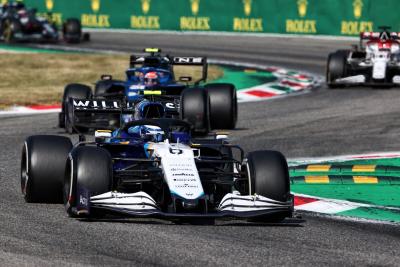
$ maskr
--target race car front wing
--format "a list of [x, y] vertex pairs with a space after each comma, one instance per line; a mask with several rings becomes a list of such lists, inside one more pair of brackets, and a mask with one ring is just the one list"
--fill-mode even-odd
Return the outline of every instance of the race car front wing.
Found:
[[142, 192], [131, 193], [109, 192], [96, 196], [88, 197], [88, 191], [81, 194], [79, 198], [85, 201], [80, 201], [75, 214], [84, 214], [89, 215], [91, 209], [101, 210], [133, 217], [155, 217], [166, 218], [199, 217], [214, 218], [225, 217], [248, 218], [271, 215], [279, 213], [284, 213], [291, 214], [293, 210], [293, 198], [286, 202], [276, 201], [259, 195], [245, 196], [233, 194], [228, 194], [224, 196], [219, 205], [214, 212], [202, 213], [177, 213], [165, 212], [160, 209], [152, 197], [146, 193]]

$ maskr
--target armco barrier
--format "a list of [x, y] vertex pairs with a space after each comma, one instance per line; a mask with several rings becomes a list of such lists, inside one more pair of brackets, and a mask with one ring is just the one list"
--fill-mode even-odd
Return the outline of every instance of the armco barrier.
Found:
[[399, 0], [23, 0], [29, 6], [38, 8], [39, 12], [43, 14], [50, 12], [53, 19], [59, 23], [69, 17], [80, 17], [84, 27], [119, 29], [193, 31], [213, 31], [236, 32], [305, 34], [340, 35], [346, 36], [356, 35], [361, 31], [369, 31], [376, 30], [378, 26], [383, 25], [391, 26], [393, 30], [400, 30]]

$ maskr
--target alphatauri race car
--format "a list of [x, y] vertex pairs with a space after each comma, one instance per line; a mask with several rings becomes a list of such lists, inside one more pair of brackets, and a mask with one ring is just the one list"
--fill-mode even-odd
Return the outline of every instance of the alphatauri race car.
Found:
[[64, 203], [67, 213], [74, 217], [95, 217], [109, 215], [174, 219], [191, 219], [228, 217], [247, 218], [263, 221], [280, 221], [293, 215], [293, 197], [290, 192], [289, 174], [286, 159], [281, 153], [274, 151], [253, 151], [245, 156], [241, 148], [228, 142], [225, 136], [216, 134], [212, 139], [192, 139], [190, 130], [193, 126], [182, 120], [171, 119], [133, 120], [113, 132], [106, 130], [96, 130], [94, 142], [85, 141], [82, 136], [77, 144], [73, 145], [68, 137], [43, 135], [27, 137], [22, 150], [21, 175], [22, 192], [27, 202]]
[[364, 32], [360, 33], [360, 42], [359, 46], [354, 46], [353, 50], [339, 50], [329, 55], [327, 65], [326, 79], [327, 83], [330, 88], [341, 87], [348, 85], [387, 86], [393, 86], [400, 85], [400, 33], [396, 32], [389, 32], [390, 27], [379, 27], [383, 30], [380, 32]]
[[[37, 15], [36, 9], [29, 9], [21, 2], [13, 2], [0, 5], [0, 39], [8, 43], [15, 42], [58, 42], [60, 38], [57, 25], [44, 17]], [[77, 43], [83, 40], [86, 41], [90, 39], [88, 32], [83, 35], [80, 22], [78, 19], [70, 18], [63, 23], [62, 27], [63, 39], [68, 43]]]
[[[126, 81], [113, 80], [110, 75], [102, 75], [102, 79], [96, 83], [94, 91], [88, 86], [80, 84], [70, 84], [66, 86], [62, 101], [62, 110], [59, 116], [59, 125], [71, 134], [77, 128], [81, 130], [93, 128], [118, 126], [119, 118], [118, 114], [111, 118], [101, 115], [97, 116], [85, 114], [82, 116], [72, 113], [78, 109], [89, 109], [94, 110], [103, 108], [97, 105], [104, 100], [116, 100], [121, 101], [123, 105], [130, 107], [136, 111], [131, 117], [125, 116], [124, 120], [151, 118], [157, 117], [183, 119], [193, 124], [196, 132], [206, 134], [212, 129], [231, 129], [235, 128], [237, 117], [237, 101], [235, 85], [224, 83], [212, 83], [200, 86], [200, 82], [205, 82], [207, 78], [207, 59], [203, 57], [173, 57], [160, 54], [160, 49], [152, 48], [144, 50], [150, 55], [140, 56], [131, 55], [130, 67], [126, 72]], [[192, 85], [188, 84], [193, 78], [189, 76], [179, 77], [179, 82], [176, 82], [174, 68], [177, 66], [197, 66], [201, 68], [202, 77]]]

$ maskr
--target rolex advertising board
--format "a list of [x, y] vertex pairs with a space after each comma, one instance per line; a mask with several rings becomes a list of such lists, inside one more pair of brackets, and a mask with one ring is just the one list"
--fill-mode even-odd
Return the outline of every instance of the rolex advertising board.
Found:
[[400, 30], [400, 17], [397, 12], [398, 0], [222, 0], [218, 1], [214, 0], [23, 0], [28, 6], [37, 8], [40, 13], [50, 18], [60, 25], [66, 18], [73, 17], [80, 18], [83, 26], [89, 28], [148, 30], [197, 31], [211, 31], [261, 33], [308, 34], [355, 36], [361, 31], [369, 31], [376, 30], [379, 25], [391, 26], [393, 30]]

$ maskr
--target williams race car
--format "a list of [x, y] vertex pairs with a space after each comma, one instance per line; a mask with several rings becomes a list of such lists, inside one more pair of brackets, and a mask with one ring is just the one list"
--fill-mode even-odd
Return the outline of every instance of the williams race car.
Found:
[[293, 197], [290, 193], [289, 173], [286, 159], [281, 153], [274, 151], [257, 151], [248, 153], [246, 157], [240, 147], [227, 143], [225, 136], [217, 135], [212, 139], [203, 139], [197, 140], [191, 138], [191, 125], [185, 121], [173, 119], [156, 119], [131, 121], [115, 131], [100, 130], [95, 131], [95, 142], [84, 141], [82, 135], [79, 143], [72, 145], [70, 138], [59, 136], [32, 136], [26, 139], [22, 152], [21, 173], [21, 182], [22, 192], [27, 202], [40, 202], [53, 203], [63, 201], [68, 214], [73, 217], [97, 217], [106, 214], [140, 217], [152, 217], [172, 219], [184, 219], [230, 217], [249, 218], [262, 221], [280, 221], [293, 215]]
[[[0, 39], [6, 42], [22, 42], [26, 41], [31, 42], [35, 41], [40, 42], [58, 42], [60, 38], [57, 25], [45, 18], [36, 14], [37, 13], [36, 9], [27, 9], [23, 3], [19, 2], [10, 2], [12, 3], [0, 5]], [[83, 40], [89, 40], [90, 36], [86, 33], [82, 35], [81, 22], [77, 19], [70, 18], [65, 21], [62, 27], [63, 39], [69, 43], [77, 43]]]
[[[202, 57], [173, 57], [161, 55], [159, 49], [144, 49], [151, 54], [144, 56], [131, 56], [130, 67], [126, 72], [126, 81], [113, 80], [110, 75], [102, 75], [102, 79], [97, 82], [93, 92], [90, 87], [80, 84], [70, 84], [65, 87], [62, 103], [62, 111], [59, 117], [59, 125], [71, 134], [75, 128], [82, 130], [93, 128], [119, 126], [119, 116], [117, 115], [110, 119], [104, 116], [96, 116], [72, 114], [77, 108], [95, 109], [102, 100], [120, 100], [137, 111], [131, 119], [152, 118], [156, 117], [185, 119], [194, 125], [194, 130], [199, 133], [207, 134], [212, 129], [234, 129], [237, 117], [237, 105], [236, 90], [233, 84], [217, 83], [200, 86], [200, 82], [205, 82], [207, 78], [207, 59]], [[174, 68], [177, 66], [197, 66], [201, 68], [202, 77], [191, 86], [187, 85], [193, 78], [188, 76], [178, 78], [180, 82], [176, 82]], [[130, 119], [125, 116], [125, 122]]]
[[400, 85], [400, 33], [396, 32], [389, 32], [390, 27], [379, 27], [383, 30], [380, 32], [362, 32], [360, 35], [360, 42], [359, 46], [354, 46], [353, 50], [339, 50], [329, 55], [327, 65], [326, 79], [327, 83], [330, 88], [341, 87], [348, 85], [393, 86]]

